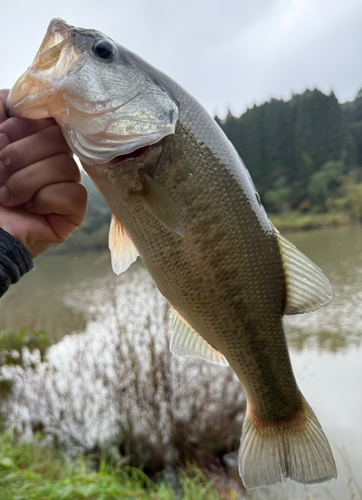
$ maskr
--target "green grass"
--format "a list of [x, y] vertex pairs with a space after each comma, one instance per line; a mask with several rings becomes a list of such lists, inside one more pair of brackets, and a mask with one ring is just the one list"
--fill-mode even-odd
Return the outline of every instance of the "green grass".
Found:
[[221, 500], [222, 498], [212, 485], [198, 469], [194, 470], [191, 476], [180, 472], [180, 493], [175, 495], [170, 485], [166, 482], [154, 483], [140, 470], [115, 464], [112, 466], [102, 463], [98, 471], [92, 470], [90, 458], [80, 457], [75, 461], [68, 461], [63, 452], [50, 447], [43, 446], [41, 442], [24, 442], [6, 435], [0, 435], [0, 500], [78, 500], [82, 499], [95, 500], [189, 500]]
[[289, 211], [282, 214], [269, 214], [269, 218], [276, 227], [281, 230], [304, 230], [315, 229], [323, 227], [341, 226], [351, 224], [351, 219], [347, 213], [333, 213], [331, 212], [315, 214], [307, 213], [304, 214], [298, 211]]
[[[176, 485], [175, 492], [167, 481], [155, 483], [139, 469], [114, 463], [101, 462], [99, 470], [95, 471], [92, 467], [92, 457], [80, 457], [73, 461], [67, 459], [63, 451], [47, 446], [39, 439], [29, 443], [7, 434], [0, 435], [0, 500], [166, 500], [236, 500], [247, 499], [252, 500], [260, 497], [252, 492], [247, 492], [223, 474], [214, 474], [211, 482], [200, 469], [190, 465], [187, 472], [179, 471], [178, 476], [174, 475], [173, 480]], [[349, 481], [346, 487], [350, 490], [350, 499], [362, 498], [362, 491], [350, 467], [345, 451], [340, 450], [342, 457], [349, 474]], [[314, 494], [306, 493], [305, 499], [322, 498], [318, 491]], [[328, 498], [336, 498], [325, 488], [323, 488]], [[271, 493], [270, 500], [276, 500], [280, 498]]]

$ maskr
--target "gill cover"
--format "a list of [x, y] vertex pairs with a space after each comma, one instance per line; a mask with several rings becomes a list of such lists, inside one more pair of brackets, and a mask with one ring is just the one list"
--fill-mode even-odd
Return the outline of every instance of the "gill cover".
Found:
[[118, 156], [130, 153], [137, 149], [157, 142], [167, 135], [174, 133], [178, 114], [178, 107], [167, 88], [153, 78], [155, 73], [147, 63], [103, 34], [97, 31], [72, 27], [59, 19], [53, 19], [50, 24], [46, 35], [32, 64], [16, 83], [10, 93], [7, 106], [9, 114], [29, 118], [54, 117], [62, 128], [65, 138], [75, 154], [87, 164], [99, 164], [106, 163]]

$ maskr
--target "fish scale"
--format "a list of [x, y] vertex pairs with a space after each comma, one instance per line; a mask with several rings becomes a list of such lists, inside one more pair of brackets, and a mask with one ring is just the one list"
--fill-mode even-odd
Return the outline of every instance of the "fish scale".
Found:
[[277, 483], [289, 478], [306, 485], [336, 478], [336, 469], [330, 446], [316, 417], [301, 393], [294, 378], [283, 328], [282, 315], [308, 312], [327, 304], [333, 297], [333, 288], [321, 270], [281, 235], [268, 219], [250, 176], [236, 151], [218, 126], [195, 99], [170, 78], [100, 32], [73, 27], [58, 19], [53, 19], [32, 65], [11, 89], [8, 101], [9, 114], [30, 118], [55, 117], [71, 149], [81, 160], [86, 171], [99, 189], [113, 213], [109, 240], [113, 268], [118, 274], [126, 270], [139, 254], [162, 294], [172, 304], [171, 341], [170, 348], [174, 354], [201, 358], [224, 366], [230, 364], [242, 383], [247, 397], [247, 409], [243, 425], [238, 461], [239, 471], [245, 485], [249, 489]]
[[[153, 273], [157, 285], [164, 295], [179, 309], [188, 312], [189, 321], [208, 342], [222, 352], [228, 352], [230, 362], [236, 372], [243, 381], [249, 397], [260, 404], [253, 404], [260, 415], [271, 417], [285, 409], [284, 401], [296, 399], [293, 409], [301, 402], [292, 373], [283, 333], [281, 318], [283, 312], [285, 291], [283, 270], [276, 238], [265, 234], [257, 218], [250, 215], [247, 219], [244, 214], [249, 211], [250, 201], [233, 177], [225, 175], [222, 164], [208, 148], [203, 147], [201, 158], [193, 154], [194, 140], [190, 140], [191, 133], [179, 125], [174, 137], [166, 139], [163, 152], [158, 164], [155, 177], [166, 188], [178, 205], [183, 216], [186, 235], [184, 239], [159, 225], [140, 202], [132, 206], [133, 210], [128, 210], [129, 204], [119, 202], [112, 205], [112, 193], [107, 187], [101, 188], [114, 213], [123, 223], [140, 253], [143, 261], [148, 269], [154, 266], [163, 271]], [[128, 173], [123, 177], [121, 164], [119, 170], [119, 182], [112, 186], [119, 200], [127, 200], [128, 182], [133, 188], [138, 172], [134, 170], [134, 179], [127, 181]], [[251, 342], [254, 361], [251, 371], [244, 368], [250, 355], [244, 354]], [[270, 247], [269, 252], [258, 253], [261, 233]], [[185, 166], [193, 175], [183, 182], [176, 182]], [[254, 237], [242, 238], [245, 224]], [[179, 147], [189, 154], [177, 161]], [[283, 393], [287, 392], [287, 398], [281, 395], [278, 380], [284, 381]], [[264, 288], [264, 283], [269, 280], [273, 282], [273, 287]], [[224, 189], [228, 190], [229, 195], [226, 200], [222, 195]], [[278, 351], [269, 348], [270, 345], [279, 345]], [[205, 235], [205, 226], [214, 229]], [[224, 213], [228, 213], [229, 223], [225, 223]], [[202, 246], [196, 244], [202, 234]], [[170, 289], [177, 297], [170, 297]], [[213, 168], [211, 162], [217, 163], [217, 168]], [[235, 199], [239, 201], [235, 211]], [[260, 386], [264, 392], [260, 398]], [[187, 207], [192, 207], [190, 215]], [[242, 224], [236, 222], [241, 217]], [[210, 183], [210, 171], [213, 179]]]

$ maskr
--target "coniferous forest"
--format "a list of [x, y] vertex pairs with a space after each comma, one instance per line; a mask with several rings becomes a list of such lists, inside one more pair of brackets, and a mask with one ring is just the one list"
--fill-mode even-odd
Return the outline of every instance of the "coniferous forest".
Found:
[[215, 118], [241, 156], [251, 175], [268, 213], [282, 213], [291, 209], [316, 213], [332, 211], [347, 211], [353, 219], [361, 220], [362, 216], [362, 88], [358, 93], [354, 101], [340, 104], [333, 93], [326, 95], [316, 89], [294, 96], [288, 101], [274, 99], [261, 105], [249, 109], [238, 118], [229, 112], [225, 120]]

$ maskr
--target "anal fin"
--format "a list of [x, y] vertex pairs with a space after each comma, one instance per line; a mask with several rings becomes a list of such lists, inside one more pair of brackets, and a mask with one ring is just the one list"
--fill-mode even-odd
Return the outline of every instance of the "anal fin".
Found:
[[111, 252], [112, 270], [118, 275], [125, 271], [137, 258], [139, 254], [132, 240], [124, 227], [114, 214], [112, 214], [109, 236], [109, 248]]
[[284, 314], [288, 315], [309, 312], [317, 309], [329, 303], [334, 298], [334, 291], [330, 282], [321, 269], [300, 251], [288, 240], [281, 235], [278, 230], [274, 226], [274, 231], [277, 238], [285, 274], [286, 284], [286, 301]]
[[228, 362], [221, 352], [214, 348], [195, 331], [181, 315], [181, 314], [172, 307], [171, 312], [172, 323], [171, 321], [171, 336], [170, 349], [172, 353], [178, 356], [197, 357], [205, 360], [211, 363], [228, 366]]

